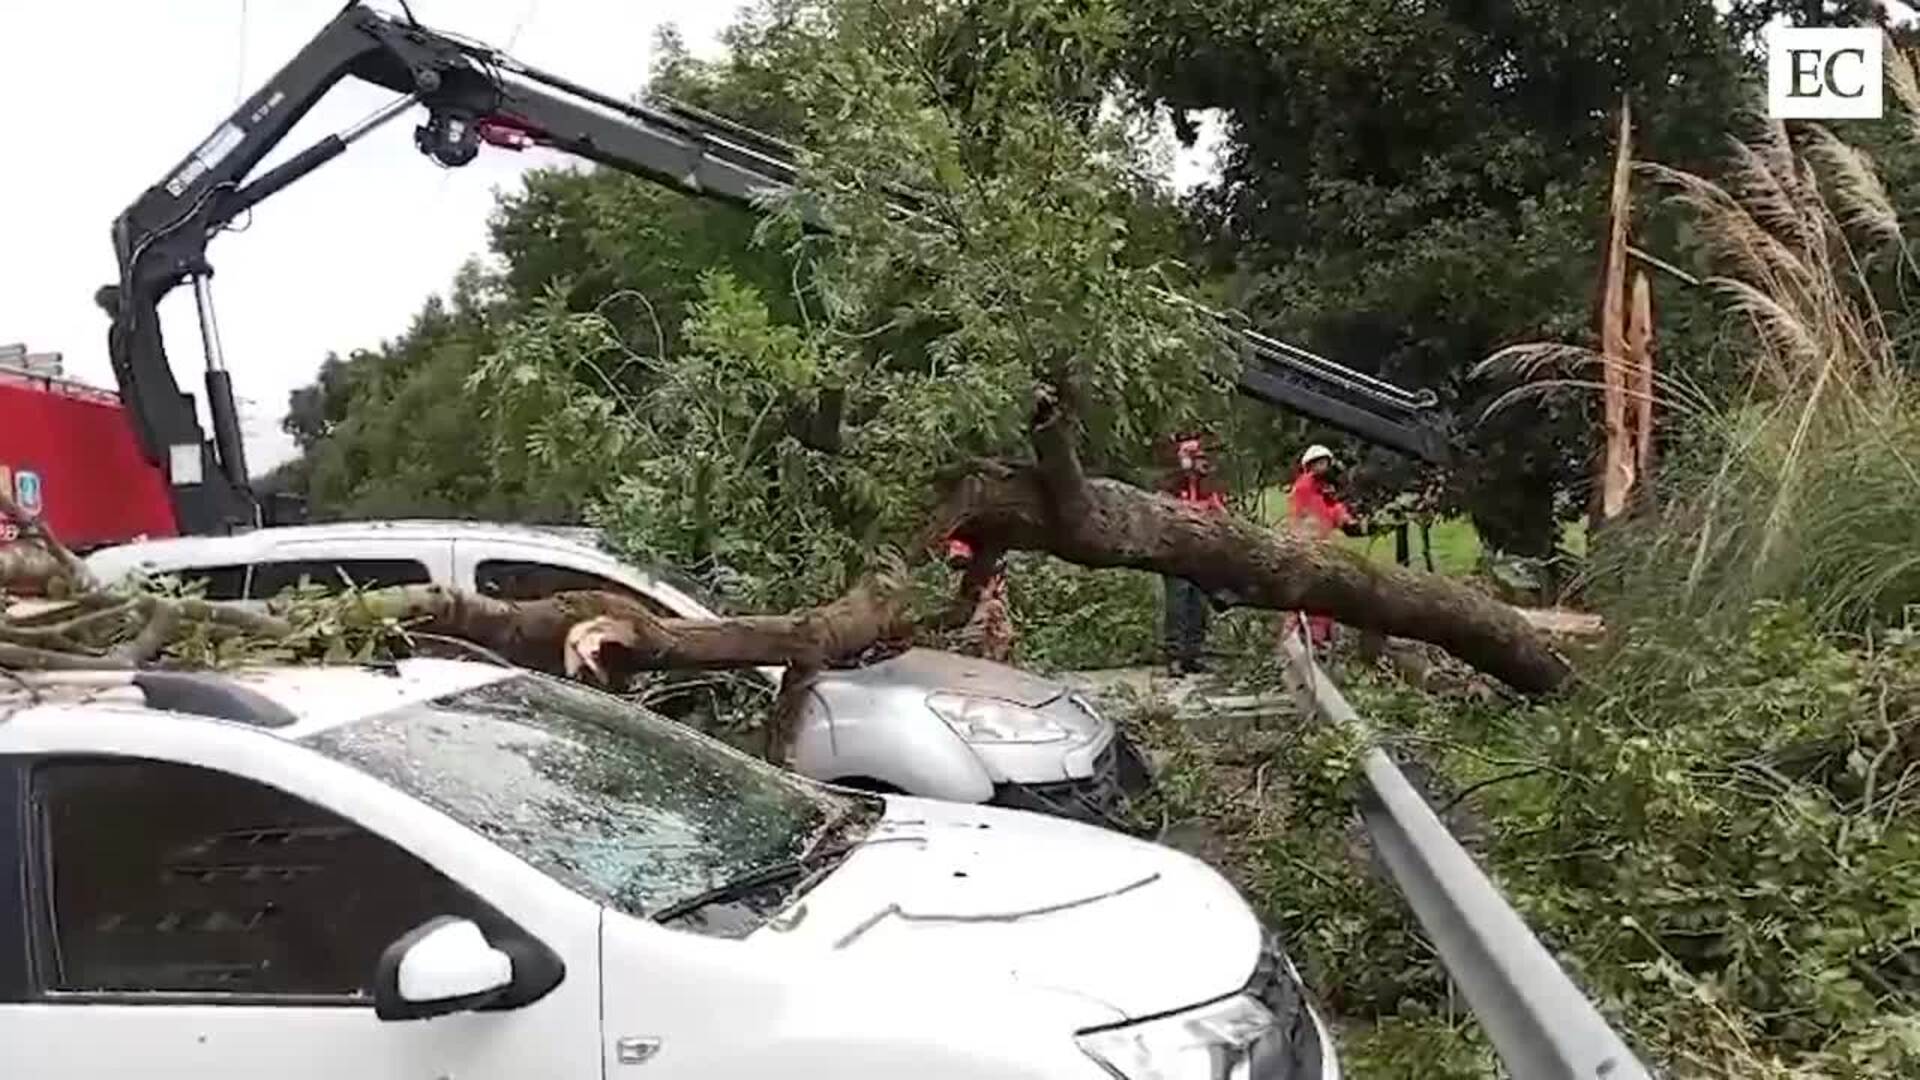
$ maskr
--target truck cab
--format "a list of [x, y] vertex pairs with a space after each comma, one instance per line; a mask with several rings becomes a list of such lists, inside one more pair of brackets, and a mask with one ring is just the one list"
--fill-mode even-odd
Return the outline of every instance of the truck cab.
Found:
[[[30, 354], [21, 346], [0, 346], [0, 490], [27, 514], [41, 518], [70, 546], [82, 550], [144, 538], [174, 536], [176, 527], [166, 476], [144, 458], [130, 419], [118, 395], [65, 377], [57, 354]], [[0, 520], [0, 543], [12, 542], [15, 523]]]

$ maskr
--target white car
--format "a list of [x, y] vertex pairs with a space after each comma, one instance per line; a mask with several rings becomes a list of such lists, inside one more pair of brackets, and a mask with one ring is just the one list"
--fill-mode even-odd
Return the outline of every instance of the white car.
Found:
[[[826, 672], [811, 690], [794, 736], [789, 765], [804, 775], [837, 784], [967, 803], [995, 803], [1112, 824], [1123, 795], [1145, 785], [1145, 765], [1109, 720], [1067, 687], [1009, 666], [934, 650], [914, 649], [872, 665]], [[236, 535], [147, 541], [99, 550], [86, 558], [90, 571], [107, 584], [141, 573], [174, 575], [200, 582], [210, 600], [265, 599], [304, 579], [323, 584], [345, 579], [365, 587], [430, 583], [512, 599], [534, 599], [569, 589], [604, 590], [631, 595], [664, 616], [711, 619], [716, 613], [689, 585], [629, 566], [597, 546], [590, 530], [539, 528], [467, 522], [406, 521], [342, 523], [262, 529]], [[782, 673], [775, 668], [746, 673], [769, 706]]]
[[237, 673], [61, 673], [0, 679], [0, 1073], [25, 1080], [333, 1078], [360, 1080], [824, 1077], [836, 1080], [1322, 1079], [1339, 1075], [1330, 1043], [1280, 945], [1226, 880], [1191, 857], [1110, 831], [1029, 813], [822, 788], [621, 700], [569, 682], [498, 666], [418, 658], [380, 667], [270, 669]]

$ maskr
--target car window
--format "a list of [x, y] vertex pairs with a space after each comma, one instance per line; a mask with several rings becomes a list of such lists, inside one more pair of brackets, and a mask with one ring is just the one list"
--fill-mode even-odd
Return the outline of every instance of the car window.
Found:
[[245, 598], [248, 567], [244, 565], [228, 565], [224, 566], [183, 568], [158, 572], [166, 576], [176, 578], [184, 584], [200, 586], [202, 596], [209, 600], [240, 600]]
[[38, 986], [43, 990], [82, 993], [171, 993], [369, 1000], [378, 957], [399, 936], [438, 914], [471, 918], [494, 940], [511, 929], [485, 904], [407, 852], [337, 815], [278, 790], [224, 773], [176, 764], [126, 759], [53, 760], [35, 767], [31, 783], [39, 850], [35, 863], [44, 949]]
[[363, 589], [368, 589], [430, 583], [431, 577], [426, 565], [416, 560], [367, 558], [363, 559], [327, 559], [269, 562], [254, 566], [250, 595], [258, 599], [273, 597], [306, 579], [317, 585], [338, 587], [345, 581]]
[[584, 571], [530, 561], [490, 559], [479, 563], [475, 571], [475, 585], [482, 594], [510, 600], [537, 600], [563, 591], [604, 591], [628, 597], [640, 603], [658, 617], [671, 618], [676, 614], [656, 601], [627, 586], [602, 576]]

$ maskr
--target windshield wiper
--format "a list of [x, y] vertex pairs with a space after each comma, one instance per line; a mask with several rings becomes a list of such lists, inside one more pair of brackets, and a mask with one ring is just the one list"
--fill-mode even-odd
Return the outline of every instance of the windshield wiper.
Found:
[[769, 885], [805, 875], [790, 895], [782, 900], [783, 906], [797, 895], [809, 889], [857, 848], [889, 839], [869, 837], [866, 832], [884, 811], [876, 806], [854, 803], [846, 806], [819, 829], [806, 851], [800, 856], [758, 868], [687, 898], [673, 903], [652, 914], [653, 921], [660, 923], [672, 922], [711, 905], [741, 898]]
[[764, 866], [667, 906], [652, 914], [653, 921], [660, 923], [672, 922], [711, 905], [741, 898], [769, 885], [813, 871], [816, 879], [862, 844], [854, 843], [816, 849], [798, 858]]

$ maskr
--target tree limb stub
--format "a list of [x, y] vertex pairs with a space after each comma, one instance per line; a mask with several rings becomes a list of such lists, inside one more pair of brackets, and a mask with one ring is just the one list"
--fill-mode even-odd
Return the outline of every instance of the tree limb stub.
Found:
[[1078, 514], [1058, 514], [1052, 492], [1061, 475], [1045, 476], [1039, 467], [1014, 467], [977, 472], [955, 484], [936, 518], [946, 528], [1009, 548], [1039, 551], [1092, 568], [1132, 568], [1185, 578], [1232, 605], [1324, 613], [1352, 627], [1429, 642], [1524, 693], [1544, 693], [1560, 687], [1572, 672], [1567, 663], [1515, 608], [1450, 579], [1375, 563], [1356, 552], [1294, 531], [1273, 531], [1247, 521], [1187, 508], [1174, 500], [1110, 479], [1087, 479]]
[[1078, 412], [1073, 383], [1062, 375], [1053, 388], [1051, 396], [1043, 397], [1037, 405], [1029, 434], [1036, 454], [1036, 475], [1048, 500], [1048, 512], [1054, 520], [1071, 521], [1088, 513], [1088, 481], [1083, 471], [1077, 448], [1079, 435]]

